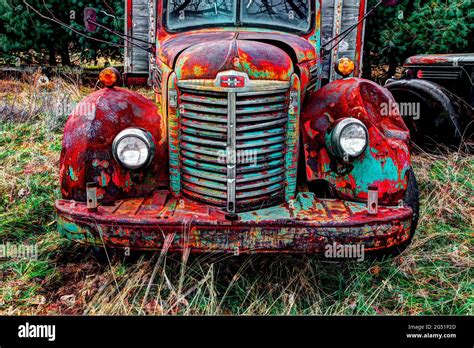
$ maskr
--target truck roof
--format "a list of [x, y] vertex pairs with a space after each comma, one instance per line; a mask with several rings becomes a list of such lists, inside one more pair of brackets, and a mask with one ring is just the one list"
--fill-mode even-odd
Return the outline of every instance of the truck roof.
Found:
[[419, 55], [413, 56], [409, 58], [405, 61], [404, 66], [434, 65], [454, 66], [463, 65], [474, 65], [474, 53], [464, 53], [460, 54], [435, 54]]

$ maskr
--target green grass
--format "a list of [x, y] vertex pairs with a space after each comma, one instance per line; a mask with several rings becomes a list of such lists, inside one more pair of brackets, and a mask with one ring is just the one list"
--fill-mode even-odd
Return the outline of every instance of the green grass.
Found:
[[[474, 157], [461, 154], [439, 156], [417, 155], [414, 164], [421, 191], [421, 207], [420, 226], [411, 246], [400, 257], [360, 262], [330, 262], [313, 255], [273, 255], [253, 256], [205, 255], [192, 256], [184, 263], [180, 254], [170, 254], [158, 264], [158, 255], [144, 254], [125, 260], [115, 256], [110, 262], [99, 262], [88, 249], [63, 239], [56, 234], [56, 218], [52, 203], [59, 197], [58, 163], [61, 146], [61, 127], [51, 127], [51, 113], [33, 115], [25, 122], [0, 122], [0, 242], [38, 243], [39, 260], [6, 261], [0, 264], [0, 314], [245, 314], [249, 315], [316, 314], [332, 315], [343, 314], [369, 315], [388, 314], [450, 314], [473, 315], [473, 265], [472, 258]], [[154, 268], [156, 276], [150, 280]]]

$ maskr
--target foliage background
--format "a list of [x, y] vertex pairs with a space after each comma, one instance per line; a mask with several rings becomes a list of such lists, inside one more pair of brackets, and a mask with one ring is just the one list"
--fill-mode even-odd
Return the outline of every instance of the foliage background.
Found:
[[[366, 29], [365, 54], [365, 73], [367, 77], [371, 76], [373, 66], [387, 65], [387, 76], [393, 75], [396, 69], [405, 59], [414, 54], [433, 53], [451, 53], [474, 52], [474, 0], [403, 0], [399, 6], [378, 9], [375, 14], [368, 19]], [[22, 0], [0, 0], [0, 40], [1, 46], [0, 59], [11, 63], [21, 56], [21, 63], [36, 63], [54, 65], [59, 62], [64, 65], [77, 64], [85, 62], [96, 62], [98, 58], [121, 59], [121, 50], [116, 47], [90, 40], [41, 17], [26, 7]], [[32, 5], [48, 16], [52, 15], [80, 31], [84, 32], [82, 20], [84, 7], [94, 7], [98, 9], [100, 20], [106, 25], [119, 31], [123, 31], [124, 9], [124, 0], [26, 0]], [[92, 36], [115, 43], [120, 43], [120, 38], [98, 29]], [[376, 4], [379, 0], [369, 0], [368, 7]], [[71, 19], [71, 11], [75, 11], [75, 19]]]
[[[55, 23], [42, 18], [24, 4], [23, 0], [0, 0], [0, 59], [8, 63], [18, 63], [17, 57], [20, 57], [20, 63], [32, 63], [47, 64], [54, 66], [58, 63], [65, 65], [76, 65], [86, 62], [96, 62], [101, 56], [110, 59], [121, 59], [121, 50], [117, 47], [89, 39]], [[85, 33], [83, 19], [83, 12], [85, 7], [93, 7], [97, 9], [101, 23], [118, 31], [123, 31], [124, 10], [123, 6], [124, 0], [90, 0], [86, 1], [78, 0], [27, 0], [27, 2], [44, 15], [55, 18], [79, 31], [98, 39], [104, 40], [117, 44], [121, 43], [119, 38], [102, 30], [92, 33]]]
[[[402, 0], [401, 5], [394, 7], [380, 7], [373, 16], [369, 18], [366, 24], [364, 72], [367, 78], [372, 75], [372, 67], [384, 64], [388, 65], [387, 74], [390, 77], [394, 75], [397, 67], [402, 64], [405, 59], [415, 54], [433, 54], [474, 52], [474, 1], [470, 0]], [[379, 0], [370, 0], [368, 6], [374, 5]]]

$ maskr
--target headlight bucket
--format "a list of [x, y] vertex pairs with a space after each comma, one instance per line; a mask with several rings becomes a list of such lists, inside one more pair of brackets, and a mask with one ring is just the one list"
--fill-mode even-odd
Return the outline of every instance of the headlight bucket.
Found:
[[326, 145], [331, 154], [345, 160], [348, 158], [353, 158], [358, 157], [364, 153], [368, 145], [369, 139], [368, 131], [364, 123], [357, 119], [353, 118], [345, 118], [337, 121], [337, 122], [326, 138]]
[[115, 138], [112, 145], [112, 152], [116, 161], [126, 168], [131, 170], [147, 167], [151, 162], [155, 154], [155, 144], [152, 135], [148, 132], [139, 128], [127, 128], [119, 133]]

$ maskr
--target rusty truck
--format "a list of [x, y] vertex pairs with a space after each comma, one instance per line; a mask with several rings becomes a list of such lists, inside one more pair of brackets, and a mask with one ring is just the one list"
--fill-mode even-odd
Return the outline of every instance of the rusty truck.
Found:
[[[416, 230], [419, 205], [418, 190], [411, 163], [409, 131], [398, 112], [382, 115], [381, 106], [395, 102], [390, 92], [376, 83], [360, 78], [365, 18], [373, 12], [363, 0], [126, 0], [126, 42], [124, 75], [108, 67], [99, 75], [103, 88], [87, 96], [72, 112], [65, 127], [60, 162], [60, 182], [62, 198], [56, 201], [59, 232], [70, 239], [91, 245], [138, 250], [157, 250], [191, 252], [255, 253], [262, 252], [318, 253], [330, 244], [363, 245], [367, 251], [399, 252], [409, 244]], [[132, 83], [148, 82], [154, 91], [154, 101], [120, 86], [121, 81]], [[383, 0], [375, 6], [395, 6], [397, 1]], [[88, 22], [96, 19], [92, 10]]]

